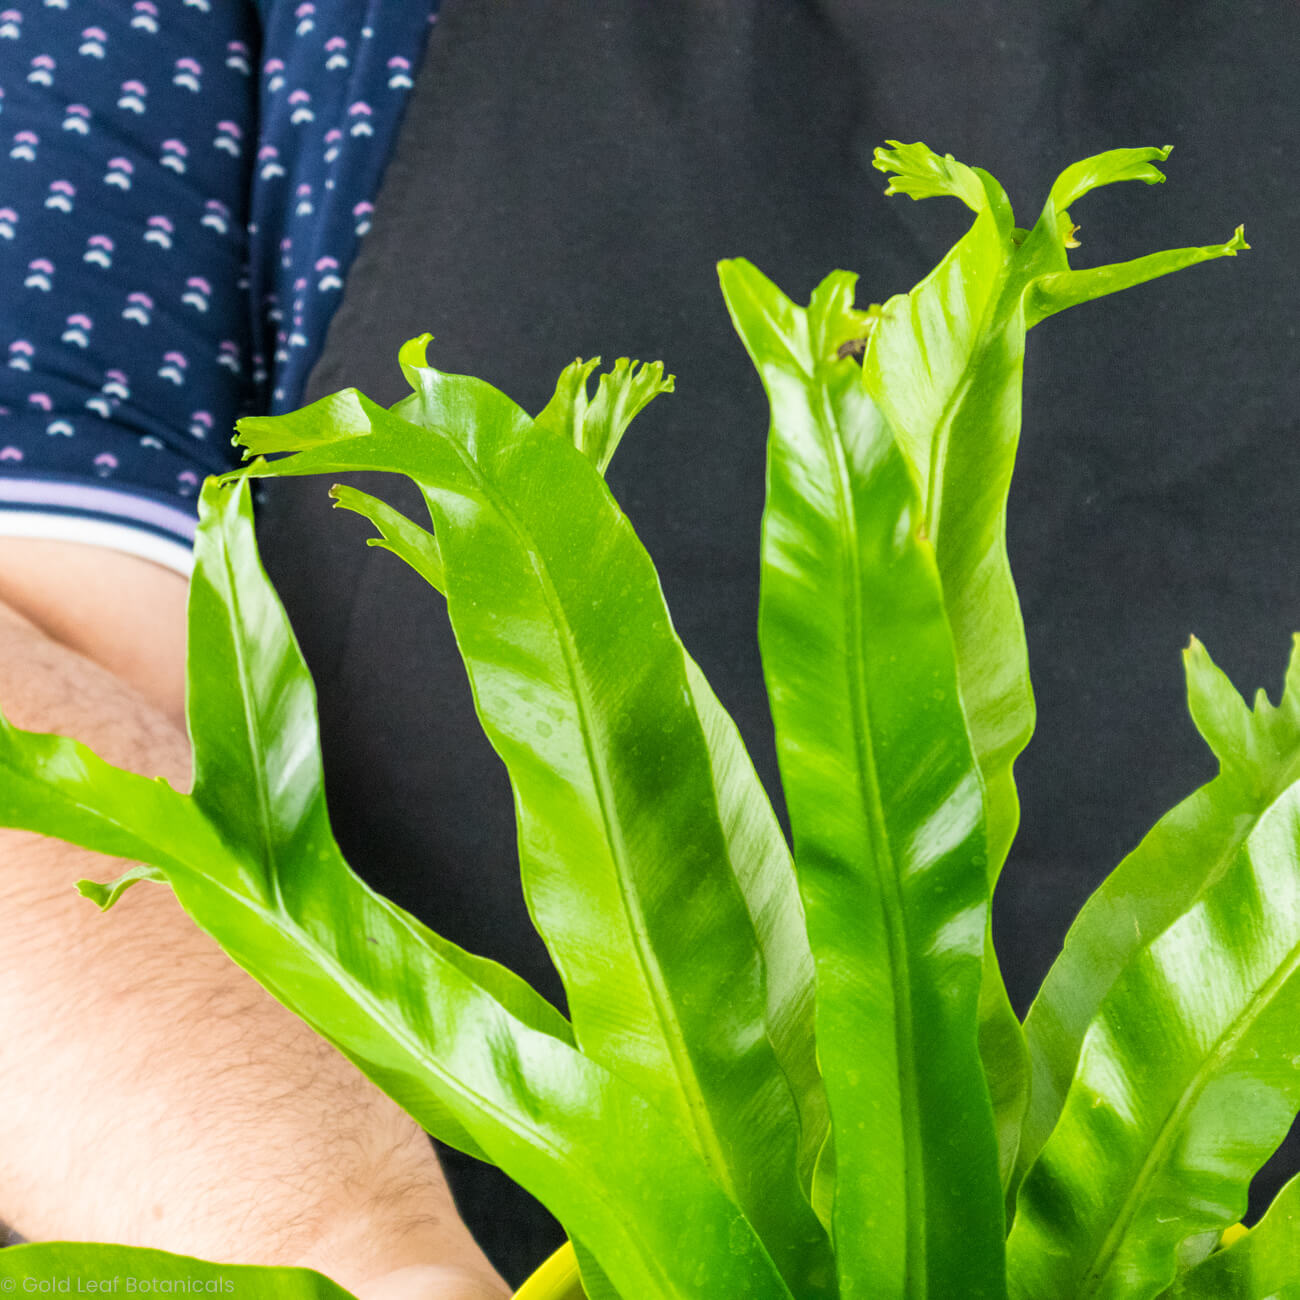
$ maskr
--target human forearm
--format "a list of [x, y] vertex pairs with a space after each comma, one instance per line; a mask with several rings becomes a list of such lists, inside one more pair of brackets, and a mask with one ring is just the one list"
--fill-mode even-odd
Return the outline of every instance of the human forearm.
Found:
[[[425, 1268], [426, 1295], [469, 1300], [505, 1292], [457, 1219], [426, 1137], [348, 1063], [261, 991], [188, 921], [169, 893], [153, 885], [134, 888], [108, 915], [100, 915], [71, 888], [78, 876], [110, 877], [116, 864], [48, 840], [6, 831], [0, 846], [0, 1026], [0, 1214], [25, 1236], [115, 1240], [231, 1260], [309, 1264], [365, 1294], [390, 1295], [366, 1279], [397, 1267]], [[12, 616], [0, 616], [0, 708], [19, 726], [74, 734], [111, 761], [184, 784], [189, 750], [177, 728], [113, 674]]]

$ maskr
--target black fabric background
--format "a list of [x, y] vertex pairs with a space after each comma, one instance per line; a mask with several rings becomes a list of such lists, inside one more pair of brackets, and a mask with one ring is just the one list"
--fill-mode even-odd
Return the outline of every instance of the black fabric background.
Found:
[[[1023, 1012], [1084, 898], [1162, 812], [1215, 772], [1185, 713], [1179, 652], [1194, 631], [1242, 689], [1277, 691], [1300, 610], [1294, 241], [1300, 202], [1292, 152], [1300, 124], [1294, 71], [1300, 15], [1294, 5], [1183, 0], [1060, 3], [657, 0], [654, 4], [445, 1], [402, 138], [308, 397], [353, 384], [386, 403], [403, 395], [397, 345], [428, 328], [434, 365], [483, 376], [535, 411], [573, 356], [663, 358], [679, 384], [634, 424], [607, 477], [658, 566], [679, 631], [735, 716], [770, 791], [779, 791], [754, 633], [766, 411], [759, 384], [727, 321], [712, 267], [721, 256], [746, 255], [798, 298], [835, 266], [861, 272], [860, 302], [910, 288], [966, 225], [956, 202], [886, 199], [869, 154], [884, 138], [917, 139], [993, 171], [1030, 225], [1056, 172], [1086, 154], [1121, 145], [1175, 144], [1165, 187], [1115, 186], [1079, 202], [1080, 266], [1226, 238], [1244, 220], [1254, 250], [1062, 315], [1037, 327], [1029, 344], [1024, 435], [1008, 533], [1026, 618], [1040, 718], [1037, 737], [1018, 766], [1024, 825], [996, 898], [995, 926], [1014, 1000]], [[364, 547], [365, 522], [329, 508], [324, 480], [269, 484], [260, 525], [268, 563], [299, 630], [320, 691], [332, 817], [349, 858], [374, 885], [468, 948], [505, 960], [556, 999], [560, 994], [518, 894], [509, 783], [478, 728], [441, 603], [392, 556]], [[451, 1178], [470, 1223], [514, 1282], [559, 1241], [558, 1229], [492, 1170], [449, 1156]], [[414, 511], [418, 501], [403, 481], [368, 485]]]

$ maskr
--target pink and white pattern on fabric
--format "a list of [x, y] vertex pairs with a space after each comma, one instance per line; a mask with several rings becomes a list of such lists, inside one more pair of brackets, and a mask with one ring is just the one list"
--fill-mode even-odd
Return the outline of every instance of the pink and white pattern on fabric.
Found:
[[293, 408], [319, 352], [370, 212], [437, 9], [437, 0], [27, 0], [0, 9], [0, 533], [60, 537], [117, 546], [187, 572], [201, 477], [238, 463], [228, 438], [239, 415]]

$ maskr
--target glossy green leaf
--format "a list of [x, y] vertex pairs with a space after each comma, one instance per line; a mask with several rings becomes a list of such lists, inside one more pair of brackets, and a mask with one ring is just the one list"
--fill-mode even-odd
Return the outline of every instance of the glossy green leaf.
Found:
[[112, 907], [126, 890], [135, 884], [144, 881], [166, 884], [168, 879], [165, 871], [148, 863], [140, 863], [133, 866], [109, 883], [104, 883], [87, 880], [79, 880], [76, 887], [81, 895], [92, 900], [103, 910]]
[[[330, 443], [347, 434], [363, 435], [369, 432], [369, 420], [359, 403], [359, 395], [355, 389], [347, 388], [326, 396], [304, 407], [272, 417], [247, 417], [237, 423], [239, 430], [254, 431], [260, 454], [270, 454], [299, 450], [304, 446]], [[247, 442], [247, 436], [241, 436], [237, 441]], [[426, 340], [432, 336], [424, 335], [422, 339]]]
[[1075, 1075], [1056, 1125], [1021, 1186], [1007, 1256], [1013, 1297], [1136, 1300], [1156, 1295], [1174, 1279], [1178, 1248], [1188, 1237], [1229, 1226], [1243, 1216], [1250, 1180], [1285, 1135], [1300, 1105], [1300, 1071], [1296, 1063], [1296, 1008], [1300, 995], [1300, 783], [1295, 783], [1260, 816], [1237, 853], [1181, 915], [1135, 953], [1107, 992], [1083, 1039]]
[[368, 518], [380, 532], [380, 537], [367, 539], [367, 545], [391, 551], [402, 559], [436, 590], [445, 593], [445, 578], [440, 551], [435, 535], [378, 498], [347, 485], [337, 484], [329, 490], [336, 507], [346, 509]]
[[633, 418], [657, 395], [674, 391], [674, 376], [665, 376], [661, 362], [645, 363], [631, 362], [625, 357], [617, 359], [613, 370], [600, 375], [597, 393], [586, 415], [580, 448], [592, 458], [601, 472], [605, 470], [624, 432]]
[[1061, 953], [1046, 978], [1024, 1023], [1033, 1061], [1032, 1100], [1022, 1139], [1020, 1174], [1027, 1170], [1055, 1125], [1074, 1074], [1084, 1036], [1110, 987], [1133, 956], [1192, 906], [1204, 890], [1220, 878], [1266, 810], [1300, 778], [1300, 636], [1294, 644], [1279, 705], [1273, 706], [1261, 690], [1252, 711], [1195, 639], [1184, 654], [1190, 709], [1195, 723], [1220, 763], [1220, 774], [1165, 815], [1092, 896], [1071, 926]]
[[1240, 1238], [1181, 1276], [1167, 1291], [1161, 1293], [1161, 1300], [1298, 1300], [1300, 1296], [1300, 1177], [1292, 1179], [1279, 1193], [1259, 1223]]
[[[589, 376], [601, 362], [599, 355], [585, 361], [579, 357], [563, 369], [557, 381], [555, 391], [547, 405], [535, 417], [536, 424], [566, 438], [582, 450], [584, 440], [586, 416], [590, 405]], [[426, 349], [433, 336], [426, 334], [409, 341], [404, 347]], [[416, 359], [418, 364], [423, 361], [426, 352], [420, 351]]]
[[0, 1292], [17, 1295], [86, 1294], [124, 1295], [170, 1293], [255, 1297], [259, 1300], [351, 1300], [350, 1293], [319, 1273], [307, 1269], [258, 1267], [217, 1263], [150, 1249], [95, 1243], [56, 1242], [24, 1244], [0, 1250]]
[[[1018, 826], [1019, 808], [1011, 765], [1033, 732], [1034, 712], [1023, 626], [1005, 548], [1005, 504], [1018, 440], [1025, 326], [1016, 312], [1001, 317], [996, 310], [1016, 248], [1011, 204], [993, 177], [918, 145], [891, 144], [891, 150], [877, 150], [875, 166], [892, 174], [886, 192], [918, 198], [952, 195], [977, 213], [972, 228], [916, 288], [885, 303], [872, 329], [863, 359], [864, 379], [921, 483], [925, 527], [936, 552], [949, 622], [953, 632], [963, 704], [985, 787], [989, 875], [995, 882]], [[995, 1110], [1001, 1179], [1008, 1183], [1028, 1097], [1028, 1054], [1000, 972], [990, 928], [986, 933], [980, 1008], [980, 1050]], [[961, 487], [944, 496], [949, 480]]]
[[[691, 697], [704, 729], [730, 855], [764, 955], [769, 1036], [795, 1098], [799, 1116], [800, 1145], [798, 1165], [804, 1185], [811, 1188], [813, 1166], [826, 1137], [827, 1121], [824, 1092], [815, 1058], [812, 999], [813, 979], [811, 956], [793, 886], [793, 868], [782, 832], [735, 726], [695, 662], [687, 656], [686, 664]], [[369, 517], [384, 535], [367, 543], [393, 550], [441, 592], [446, 588], [436, 537], [375, 497], [337, 484], [331, 491], [337, 504]], [[596, 361], [569, 366], [566, 377], [577, 367], [585, 373]], [[570, 425], [560, 425], [556, 431], [573, 437]], [[557, 392], [566, 390], [571, 381], [562, 377]]]
[[863, 327], [862, 315], [851, 308], [855, 277], [837, 272], [821, 284], [804, 312], [747, 262], [731, 260], [719, 268], [728, 309], [765, 385], [773, 411], [762, 547], [760, 639], [817, 980], [817, 1041], [830, 1107], [835, 1159], [833, 1222], [841, 1296], [1002, 1296], [1002, 1202], [993, 1121], [976, 1044], [977, 1006], [989, 895], [981, 785], [959, 700], [953, 647], [932, 549], [923, 535], [919, 496], [909, 467], [864, 388], [858, 366], [837, 354]]
[[[388, 412], [358, 395], [370, 431], [328, 444], [314, 433], [302, 454], [257, 467], [257, 473], [290, 474], [382, 469], [411, 476], [428, 500], [445, 569], [448, 609], [484, 728], [509, 772], [515, 792], [522, 878], [530, 909], [564, 983], [576, 1038], [583, 1052], [632, 1084], [693, 1137], [699, 1154], [773, 1251], [782, 1274], [811, 1298], [832, 1284], [829, 1243], [798, 1178], [800, 1152], [809, 1150], [809, 1113], [796, 1106], [790, 1078], [816, 1080], [808, 1007], [810, 975], [794, 877], [779, 828], [732, 726], [673, 633], [654, 568], [593, 463], [562, 433], [541, 427], [490, 385], [424, 367], [416, 339], [400, 357], [415, 392]], [[257, 453], [275, 420], [241, 421], [241, 439]]]
[[814, 1203], [814, 1173], [828, 1135], [829, 1121], [825, 1090], [816, 1054], [814, 993], [815, 973], [788, 845], [738, 730], [695, 661], [686, 656], [687, 678], [693, 703], [705, 733], [731, 865], [743, 893], [750, 920], [763, 956], [767, 1033], [792, 1093], [800, 1127], [797, 1163], [800, 1182], [810, 1203]]
[[[862, 365], [866, 383], [921, 481], [925, 531], [934, 547], [956, 648], [962, 700], [985, 785], [988, 809], [989, 872], [996, 881], [1020, 818], [1012, 765], [1033, 731], [1034, 711], [1023, 626], [1006, 551], [1006, 503], [1020, 430], [1022, 377], [1026, 330], [1053, 311], [1245, 246], [1238, 236], [1223, 246], [1170, 251], [1117, 267], [1072, 272], [1066, 259], [1074, 228], [1066, 207], [1095, 187], [1126, 180], [1161, 181], [1158, 167], [1168, 149], [1115, 150], [1080, 162], [1061, 174], [1033, 231], [1017, 229], [1006, 193], [988, 173], [914, 143], [876, 150], [875, 167], [892, 175], [886, 193], [956, 197], [977, 215], [968, 232], [916, 288], [885, 303], [870, 330]], [[986, 945], [980, 1043], [997, 1109], [1002, 1170], [1009, 1179], [1027, 1097], [1028, 1059], [989, 941]]]
[[[311, 683], [284, 614], [256, 557], [247, 484], [225, 489], [206, 485], [190, 602], [189, 719], [196, 777], [193, 796], [105, 764], [77, 742], [0, 727], [0, 821], [154, 865], [165, 874], [182, 905], [234, 960], [355, 1062], [430, 1131], [468, 1152], [491, 1160], [540, 1198], [579, 1236], [600, 1242], [600, 1264], [623, 1295], [689, 1300], [702, 1277], [720, 1292], [790, 1300], [788, 1290], [740, 1211], [712, 1177], [687, 1136], [629, 1086], [574, 1049], [565, 1020], [511, 972], [451, 945], [366, 887], [341, 859], [326, 821]], [[637, 1213], [650, 1200], [663, 1206], [662, 1216]]]
[[989, 796], [990, 872], [996, 877], [1015, 831], [1019, 811], [1010, 767], [1033, 731], [1033, 706], [1023, 628], [1005, 549], [1005, 506], [1019, 433], [1025, 327], [1019, 310], [997, 311], [1017, 257], [1013, 214], [1005, 194], [989, 174], [934, 154], [922, 144], [877, 149], [875, 166], [892, 174], [887, 191], [917, 198], [952, 195], [976, 213], [974, 224], [937, 267], [909, 293], [885, 302], [863, 357], [864, 379], [921, 483], [924, 526], [935, 551], [957, 651], [962, 698]]
[[[535, 419], [538, 425], [567, 437], [604, 473], [624, 433], [632, 420], [655, 396], [674, 391], [674, 376], [665, 377], [662, 362], [644, 363], [619, 357], [612, 371], [600, 374], [596, 398], [589, 401], [587, 384], [590, 373], [601, 362], [599, 356], [589, 361], [575, 360], [562, 373], [551, 401]], [[423, 349], [432, 336], [425, 335], [411, 342]]]
[[957, 647], [963, 698], [989, 795], [991, 870], [999, 870], [1019, 817], [1010, 767], [1033, 731], [1033, 707], [1023, 629], [1005, 548], [1006, 501], [1019, 437], [1025, 333], [1030, 326], [1055, 311], [1245, 247], [1239, 233], [1226, 244], [1166, 252], [1118, 266], [1073, 271], [1067, 261], [1073, 226], [1067, 207], [1096, 187], [1129, 180], [1160, 181], [1167, 149], [1119, 149], [1076, 163], [1059, 177], [1037, 222], [1030, 232], [1017, 229], [1007, 195], [987, 172], [935, 154], [922, 144], [893, 145], [876, 153], [875, 167], [892, 174], [887, 193], [956, 197], [977, 214], [969, 231], [918, 287], [883, 304], [862, 361], [867, 384], [922, 481], [926, 531], [935, 548]]

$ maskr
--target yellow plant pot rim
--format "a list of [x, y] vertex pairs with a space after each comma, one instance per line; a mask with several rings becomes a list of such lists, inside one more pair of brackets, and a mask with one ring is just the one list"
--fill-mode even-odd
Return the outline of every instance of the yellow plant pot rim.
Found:
[[514, 1300], [560, 1300], [567, 1295], [568, 1289], [576, 1286], [579, 1280], [579, 1270], [572, 1244], [567, 1241], [539, 1267], [515, 1294]]

